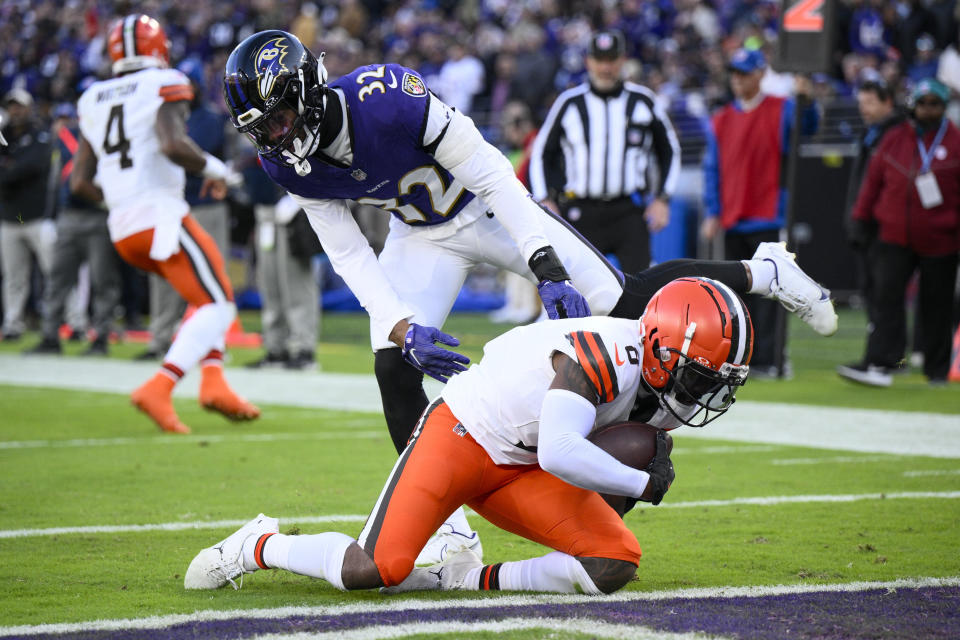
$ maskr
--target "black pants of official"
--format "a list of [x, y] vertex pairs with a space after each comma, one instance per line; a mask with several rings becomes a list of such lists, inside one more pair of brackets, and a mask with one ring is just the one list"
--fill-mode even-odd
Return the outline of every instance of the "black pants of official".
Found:
[[[755, 341], [751, 367], [762, 368], [773, 367], [776, 363], [775, 352], [776, 348], [775, 339], [779, 310], [779, 302], [757, 296], [749, 296], [744, 299], [751, 316], [754, 331]], [[759, 245], [764, 242], [775, 242], [779, 240], [780, 232], [776, 229], [749, 233], [735, 233], [727, 232], [724, 237], [724, 257], [728, 260], [743, 260], [751, 258]]]
[[905, 291], [915, 269], [919, 269], [918, 318], [924, 361], [923, 372], [931, 380], [945, 380], [949, 369], [951, 350], [953, 305], [958, 259], [957, 253], [942, 256], [921, 256], [908, 248], [877, 241], [871, 249], [871, 259], [876, 313], [868, 333], [865, 363], [889, 367], [899, 366], [904, 357], [906, 345], [906, 324]]
[[601, 253], [615, 255], [623, 272], [635, 274], [649, 267], [651, 261], [650, 236], [643, 208], [637, 207], [630, 198], [620, 198], [612, 201], [586, 200], [572, 200], [561, 204], [561, 215], [574, 229], [588, 240]]

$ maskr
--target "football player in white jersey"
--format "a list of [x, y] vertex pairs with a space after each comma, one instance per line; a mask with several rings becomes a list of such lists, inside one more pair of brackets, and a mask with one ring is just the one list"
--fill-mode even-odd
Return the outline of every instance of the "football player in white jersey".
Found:
[[211, 237], [195, 222], [184, 199], [185, 170], [201, 174], [206, 178], [204, 189], [222, 200], [233, 175], [222, 161], [201, 151], [187, 135], [185, 124], [193, 92], [189, 80], [181, 72], [169, 68], [168, 39], [157, 21], [143, 14], [132, 14], [117, 22], [107, 40], [114, 78], [92, 84], [81, 96], [78, 106], [81, 134], [70, 189], [93, 202], [104, 200], [109, 210], [108, 223], [111, 239], [121, 257], [132, 265], [162, 275], [196, 310], [182, 325], [158, 373], [132, 393], [131, 401], [164, 431], [188, 434], [189, 428], [179, 420], [171, 400], [173, 388], [186, 372], [202, 361], [202, 377], [199, 401], [204, 407], [239, 421], [259, 417], [259, 409], [234, 393], [223, 376], [224, 335], [237, 313], [223, 259]]
[[[727, 285], [705, 278], [681, 278], [657, 291], [639, 320], [598, 317], [559, 320], [515, 328], [487, 344], [479, 364], [453, 378], [427, 410], [388, 479], [358, 539], [334, 532], [294, 536], [278, 534], [278, 520], [261, 515], [219, 544], [199, 552], [185, 574], [186, 589], [214, 589], [256, 569], [279, 568], [322, 579], [343, 590], [388, 587], [390, 591], [430, 589], [508, 590], [598, 594], [615, 592], [633, 578], [641, 552], [637, 539], [600, 492], [659, 504], [674, 478], [664, 431], [684, 424], [700, 426], [723, 414], [733, 402], [736, 389], [746, 381], [753, 342], [752, 324], [743, 301]], [[486, 565], [470, 550], [452, 553], [436, 567], [414, 567], [416, 557], [436, 527], [463, 503], [495, 525], [556, 550], [540, 558]], [[656, 454], [645, 471], [629, 467], [587, 439], [595, 429], [626, 420], [638, 398], [654, 397], [662, 410], [652, 421], [658, 428]]]
[[[329, 83], [323, 64], [294, 35], [274, 29], [252, 35], [238, 45], [227, 60], [223, 91], [235, 128], [249, 136], [258, 149], [264, 170], [305, 210], [333, 266], [370, 314], [371, 340], [385, 419], [397, 451], [402, 451], [428, 402], [422, 383], [424, 373], [443, 382], [466, 368], [467, 358], [443, 347], [460, 344], [440, 330], [470, 269], [481, 262], [509, 270], [536, 282], [549, 317], [579, 317], [590, 313], [637, 319], [655, 291], [678, 276], [703, 275], [722, 281], [739, 292], [764, 294], [789, 304], [819, 331], [828, 335], [836, 330], [836, 316], [827, 292], [807, 277], [778, 244], [748, 262], [671, 261], [636, 275], [619, 272], [561, 219], [538, 207], [516, 177], [505, 156], [484, 140], [472, 120], [436, 98], [416, 71], [394, 64], [373, 64], [359, 68]], [[391, 214], [390, 230], [383, 251], [376, 256], [349, 211], [347, 200], [374, 205]], [[445, 546], [480, 544], [459, 509], [424, 553], [425, 561]]]

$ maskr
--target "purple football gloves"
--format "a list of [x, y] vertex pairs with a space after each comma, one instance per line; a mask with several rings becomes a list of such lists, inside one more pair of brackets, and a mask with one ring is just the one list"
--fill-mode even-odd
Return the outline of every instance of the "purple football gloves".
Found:
[[411, 323], [405, 335], [402, 351], [402, 357], [410, 364], [427, 375], [445, 384], [451, 376], [466, 370], [470, 360], [465, 356], [435, 345], [435, 343], [451, 346], [459, 346], [459, 340], [434, 328]]
[[587, 317], [591, 315], [587, 301], [572, 284], [568, 279], [561, 282], [555, 282], [548, 280], [543, 280], [538, 285], [538, 291], [549, 318], [554, 319]]
[[591, 315], [588, 303], [570, 281], [568, 273], [553, 248], [549, 245], [537, 250], [528, 261], [528, 265], [539, 282], [538, 291], [550, 319], [585, 317]]

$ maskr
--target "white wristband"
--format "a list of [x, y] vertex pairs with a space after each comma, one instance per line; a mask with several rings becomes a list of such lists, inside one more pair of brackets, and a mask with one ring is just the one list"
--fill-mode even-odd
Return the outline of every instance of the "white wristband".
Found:
[[205, 178], [226, 180], [230, 172], [226, 164], [218, 158], [208, 153], [204, 152], [204, 156], [206, 159], [206, 163], [203, 168], [201, 173]]

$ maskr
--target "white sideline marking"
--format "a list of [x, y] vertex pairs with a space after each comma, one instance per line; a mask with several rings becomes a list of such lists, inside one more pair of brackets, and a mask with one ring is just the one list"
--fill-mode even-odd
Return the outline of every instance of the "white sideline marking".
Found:
[[687, 454], [725, 454], [732, 453], [736, 454], [745, 453], [758, 453], [774, 451], [784, 447], [763, 445], [754, 446], [746, 445], [744, 446], [719, 446], [691, 447], [679, 448], [672, 452], [671, 457]]
[[220, 435], [171, 435], [140, 438], [127, 437], [90, 439], [11, 441], [0, 441], [0, 449], [64, 448], [73, 447], [94, 447], [127, 445], [188, 444], [233, 442], [260, 442], [347, 439], [374, 439], [387, 437], [386, 429], [378, 431], [335, 431], [307, 433], [226, 434]]
[[803, 465], [824, 464], [841, 463], [839, 464], [856, 463], [889, 462], [902, 456], [887, 456], [841, 456], [817, 458], [774, 459], [769, 462], [774, 465]]
[[[765, 506], [802, 503], [838, 503], [868, 500], [901, 499], [960, 499], [960, 491], [944, 491], [940, 492], [899, 492], [838, 495], [807, 495], [785, 496], [750, 497], [721, 500], [689, 501], [673, 503], [663, 502], [658, 509], [738, 506], [742, 505]], [[249, 520], [221, 520], [214, 521], [179, 522], [132, 525], [102, 525], [32, 529], [0, 530], [0, 539], [83, 533], [133, 533], [149, 531], [172, 531], [240, 527]], [[285, 523], [306, 524], [366, 521], [367, 515], [352, 514], [323, 516], [279, 517]], [[477, 516], [471, 511], [471, 516]]]
[[960, 491], [945, 491], [943, 492], [901, 492], [835, 495], [806, 495], [738, 498], [727, 500], [690, 501], [675, 503], [662, 502], [657, 508], [683, 508], [716, 506], [721, 507], [741, 505], [767, 506], [783, 504], [814, 503], [822, 502], [831, 503], [853, 502], [867, 500], [902, 499], [955, 499], [960, 498]]
[[960, 470], [956, 469], [952, 470], [931, 470], [909, 471], [902, 472], [905, 477], [941, 476], [942, 475], [960, 475]]
[[960, 586], [960, 576], [942, 578], [922, 577], [880, 582], [858, 582], [818, 585], [814, 584], [698, 588], [680, 589], [655, 592], [619, 592], [604, 596], [542, 594], [513, 595], [496, 597], [431, 600], [408, 599], [396, 600], [388, 596], [377, 602], [355, 603], [333, 606], [293, 606], [263, 609], [219, 610], [203, 610], [188, 614], [174, 614], [133, 619], [114, 619], [80, 622], [0, 627], [0, 637], [12, 635], [30, 635], [142, 629], [158, 629], [184, 623], [244, 619], [275, 619], [297, 616], [334, 616], [358, 613], [374, 613], [388, 611], [468, 608], [483, 609], [516, 606], [575, 604], [594, 602], [636, 602], [675, 599], [691, 599], [757, 597], [825, 592], [844, 593], [882, 589], [893, 591], [898, 589]]
[[608, 623], [592, 619], [574, 618], [518, 618], [514, 617], [495, 621], [466, 623], [458, 622], [426, 622], [398, 624], [389, 627], [373, 626], [327, 632], [308, 632], [272, 634], [252, 636], [252, 640], [374, 640], [382, 638], [401, 638], [417, 634], [430, 634], [451, 633], [466, 634], [486, 631], [496, 634], [508, 634], [517, 630], [546, 629], [556, 631], [571, 631], [586, 634], [593, 638], [607, 638], [615, 640], [723, 640], [729, 637], [696, 632], [684, 633], [671, 633], [644, 627]]
[[[874, 453], [960, 458], [960, 415], [914, 412], [820, 407], [743, 401], [735, 403], [726, 416], [703, 429], [681, 428], [674, 432], [677, 438], [706, 438], [758, 444], [786, 445]], [[381, 413], [383, 409], [374, 375], [273, 370], [259, 371], [231, 368], [228, 373], [232, 387], [251, 401], [279, 405]], [[156, 371], [156, 364], [108, 360], [99, 361], [70, 357], [0, 354], [0, 384], [34, 387], [74, 389], [127, 394]], [[193, 371], [178, 385], [174, 394], [179, 397], [197, 397], [200, 376]], [[425, 380], [425, 388], [429, 398], [438, 395], [443, 386], [434, 380]]]
[[[36, 529], [0, 530], [0, 538], [32, 537], [37, 536], [75, 534], [122, 533], [133, 533], [151, 531], [172, 531], [229, 528], [239, 528], [250, 520], [220, 520], [213, 521], [177, 522], [134, 525], [101, 525]], [[333, 522], [364, 522], [368, 515], [342, 515], [289, 517], [282, 518], [286, 523], [301, 524], [313, 524]]]

